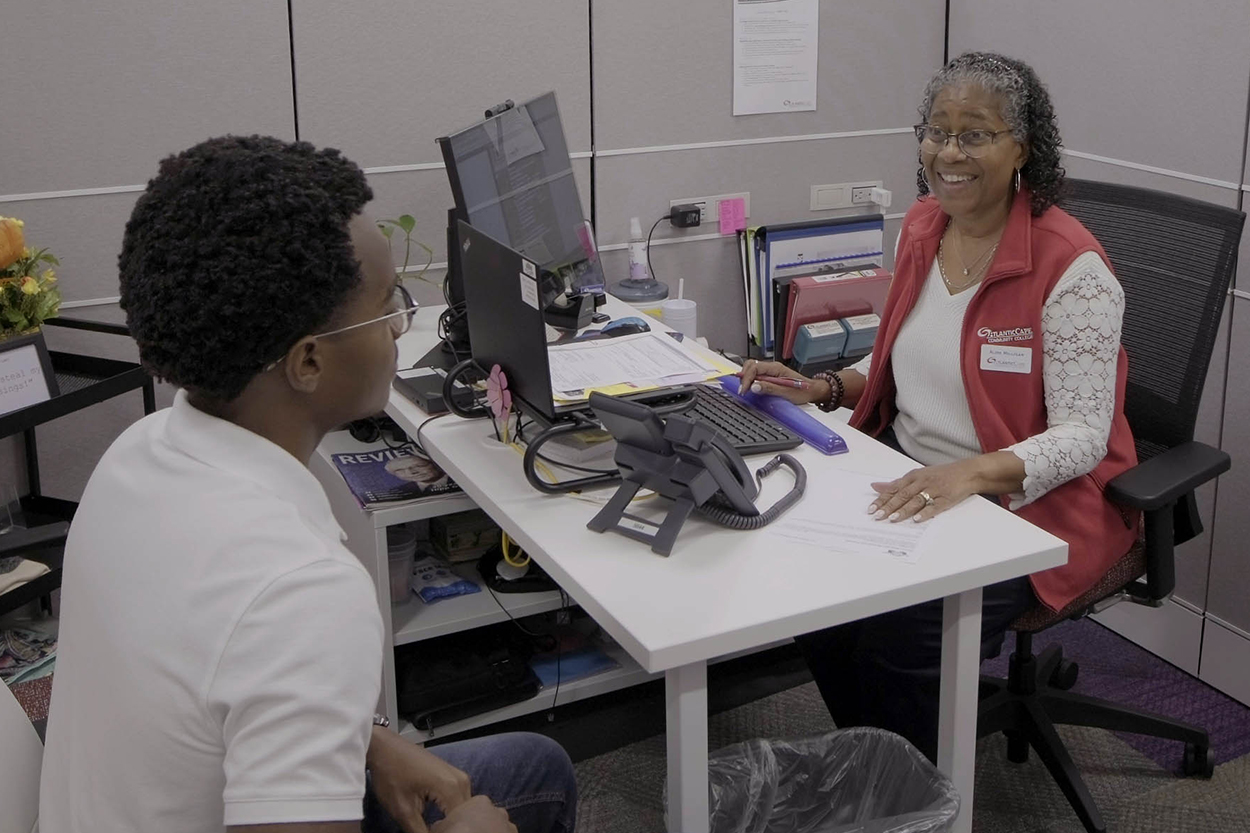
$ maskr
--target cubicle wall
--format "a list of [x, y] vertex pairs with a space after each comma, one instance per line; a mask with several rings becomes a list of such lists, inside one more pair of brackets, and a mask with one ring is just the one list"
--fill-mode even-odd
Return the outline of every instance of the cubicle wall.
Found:
[[[1066, 149], [1065, 164], [1071, 176], [1118, 182], [1169, 191], [1228, 206], [1243, 207], [1250, 56], [1245, 37], [1250, 30], [1250, 6], [1242, 0], [1207, 0], [1201, 3], [1177, 4], [1156, 0], [1094, 4], [1070, 0], [1042, 4], [1018, 0], [950, 0], [950, 56], [968, 49], [991, 49], [1022, 58], [1032, 64], [1052, 93]], [[1101, 620], [1179, 665], [1250, 703], [1250, 674], [1235, 680], [1225, 667], [1250, 669], [1250, 567], [1244, 542], [1250, 535], [1250, 518], [1243, 509], [1250, 494], [1250, 427], [1245, 416], [1250, 400], [1250, 370], [1243, 359], [1250, 347], [1250, 305], [1234, 295], [1229, 300], [1208, 376], [1196, 439], [1224, 447], [1233, 457], [1233, 471], [1198, 493], [1206, 533], [1179, 550], [1177, 600], [1160, 611], [1123, 604], [1104, 613]], [[1244, 244], [1237, 281], [1242, 290], [1250, 290], [1250, 254]], [[1161, 54], [1184, 58], [1159, 60]], [[1212, 655], [1214, 644], [1224, 656]]]
[[[915, 141], [910, 130], [925, 81], [942, 63], [945, 3], [910, 0], [820, 3], [818, 103], [816, 112], [732, 116], [732, 4], [723, 0], [601, 2], [593, 2], [593, 41], [596, 201], [596, 227], [610, 279], [627, 275], [626, 245], [630, 217], [639, 216], [645, 230], [668, 211], [670, 199], [750, 192], [750, 225], [816, 219], [851, 211], [810, 212], [810, 185], [879, 180], [894, 193], [894, 205], [887, 212], [887, 238], [892, 241], [901, 215], [915, 197]], [[740, 352], [745, 349], [745, 308], [734, 236], [722, 239], [715, 223], [676, 231], [663, 222], [656, 230], [651, 263], [674, 293], [684, 276], [687, 295], [699, 303], [699, 331], [715, 346]], [[881, 47], [875, 56], [865, 53], [874, 43]]]
[[[338, 147], [365, 168], [376, 197], [369, 210], [379, 219], [409, 213], [417, 219], [416, 237], [434, 250], [434, 267], [426, 276], [432, 283], [412, 284], [419, 302], [442, 303], [438, 287], [446, 260], [445, 243], [446, 212], [453, 202], [436, 139], [481, 120], [484, 111], [507, 98], [519, 102], [555, 89], [584, 209], [590, 217], [591, 161], [590, 8], [586, 0], [546, 0], [542, 3], [415, 4], [407, 0], [373, 0], [365, 13], [360, 6], [327, 0], [293, 0], [291, 7], [299, 136], [315, 144]], [[427, 259], [414, 253], [408, 272], [414, 273]], [[397, 266], [402, 266], [403, 250], [396, 248]]]
[[[50, 247], [61, 259], [60, 284], [66, 302], [117, 296], [116, 258], [124, 225], [137, 196], [163, 156], [211, 135], [233, 132], [294, 137], [287, 13], [283, 4], [222, 0], [212, 3], [164, 3], [157, 0], [116, 0], [105, 5], [49, 0], [39, 3], [5, 4], [0, 72], [0, 214], [22, 217], [30, 244]], [[77, 498], [91, 469], [112, 439], [143, 413], [138, 393], [106, 402], [38, 429], [44, 489], [58, 497]], [[136, 359], [133, 344], [116, 336], [92, 336], [48, 328], [51, 349], [71, 349], [116, 358]], [[9, 438], [0, 451], [0, 479], [24, 481], [20, 444]]]

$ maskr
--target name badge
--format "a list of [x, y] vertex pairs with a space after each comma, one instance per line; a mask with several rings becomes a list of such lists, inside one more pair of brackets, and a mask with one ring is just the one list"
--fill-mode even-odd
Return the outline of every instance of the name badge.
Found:
[[984, 371], [992, 371], [1027, 374], [1031, 372], [1032, 356], [1033, 348], [988, 344], [981, 345], [980, 368]]

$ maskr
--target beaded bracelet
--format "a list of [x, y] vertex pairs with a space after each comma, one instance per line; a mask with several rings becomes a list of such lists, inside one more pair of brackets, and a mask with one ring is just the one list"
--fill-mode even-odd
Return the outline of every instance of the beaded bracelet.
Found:
[[837, 410], [840, 406], [845, 393], [845, 387], [841, 377], [834, 371], [822, 371], [816, 374], [814, 378], [822, 379], [828, 383], [832, 392], [828, 401], [815, 403], [821, 411], [830, 412]]

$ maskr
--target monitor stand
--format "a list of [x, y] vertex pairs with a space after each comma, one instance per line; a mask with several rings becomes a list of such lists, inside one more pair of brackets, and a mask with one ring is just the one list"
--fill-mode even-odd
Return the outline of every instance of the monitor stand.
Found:
[[426, 367], [450, 371], [457, 362], [445, 341], [440, 340], [435, 346], [414, 363], [413, 368]]

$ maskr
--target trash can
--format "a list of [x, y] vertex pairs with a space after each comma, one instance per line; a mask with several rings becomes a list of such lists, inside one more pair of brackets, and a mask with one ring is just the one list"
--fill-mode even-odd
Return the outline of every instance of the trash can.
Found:
[[952, 829], [961, 802], [953, 784], [904, 738], [884, 730], [864, 727], [835, 731], [824, 735], [796, 740], [750, 740], [714, 752], [709, 758], [710, 826], [712, 833], [935, 833]]

